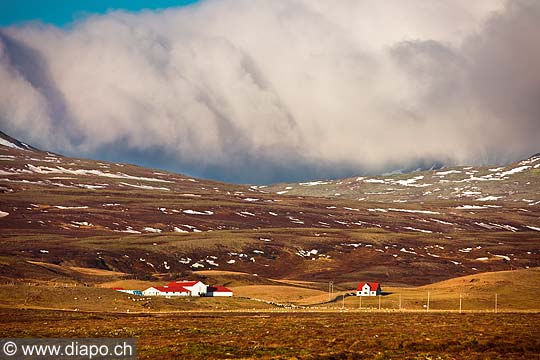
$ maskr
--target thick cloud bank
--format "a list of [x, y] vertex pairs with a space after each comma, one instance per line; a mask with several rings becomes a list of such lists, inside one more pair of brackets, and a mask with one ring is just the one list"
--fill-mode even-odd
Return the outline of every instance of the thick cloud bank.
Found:
[[352, 0], [330, 1], [322, 0], [209, 0], [190, 7], [138, 13], [112, 12], [106, 15], [87, 18], [61, 29], [39, 23], [0, 29], [0, 126], [4, 131], [39, 146], [65, 153], [139, 162], [200, 175], [242, 182], [263, 182], [314, 177], [330, 177], [383, 171], [414, 166], [420, 162], [441, 161], [450, 164], [505, 162], [540, 151], [540, 1], [534, 0], [496, 1]]

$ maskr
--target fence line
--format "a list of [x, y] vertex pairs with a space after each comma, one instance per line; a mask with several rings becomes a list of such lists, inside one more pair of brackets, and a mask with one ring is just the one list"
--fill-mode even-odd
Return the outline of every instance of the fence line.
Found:
[[394, 293], [386, 295], [370, 296], [357, 296], [349, 295], [353, 300], [345, 301], [345, 296], [340, 296], [342, 301], [332, 303], [316, 304], [310, 306], [324, 306], [330, 309], [357, 310], [368, 311], [414, 311], [437, 312], [491, 312], [495, 313], [508, 311], [525, 310], [534, 310], [514, 308], [511, 303], [507, 303], [506, 309], [504, 306], [504, 299], [497, 293], [479, 294], [481, 293], [458, 293], [450, 295], [446, 294], [441, 294], [431, 290], [415, 295], [398, 293]]

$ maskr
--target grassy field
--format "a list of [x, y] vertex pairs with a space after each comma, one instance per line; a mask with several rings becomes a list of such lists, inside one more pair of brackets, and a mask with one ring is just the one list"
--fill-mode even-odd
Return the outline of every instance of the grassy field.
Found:
[[370, 310], [379, 310], [379, 301], [381, 310], [409, 310], [414, 311], [427, 310], [427, 304], [428, 292], [430, 300], [429, 309], [441, 311], [458, 311], [460, 307], [460, 296], [463, 311], [495, 311], [495, 299], [497, 295], [497, 310], [501, 312], [524, 311], [540, 311], [540, 267], [531, 269], [482, 273], [461, 277], [424, 286], [412, 287], [383, 286], [384, 295], [379, 298], [371, 297], [360, 297], [353, 296], [357, 283], [336, 283], [334, 293], [330, 296], [328, 292], [328, 283], [319, 283], [288, 280], [274, 281], [270, 284], [264, 283], [261, 278], [261, 284], [232, 286], [236, 295], [280, 303], [290, 303], [296, 305], [312, 307], [320, 309], [339, 309], [343, 308], [351, 310], [359, 309]]
[[[475, 274], [417, 287], [399, 287], [382, 285], [384, 295], [380, 297], [354, 297], [357, 282], [335, 283], [333, 295], [328, 294], [328, 282], [311, 282], [292, 280], [275, 280], [240, 272], [222, 271], [201, 271], [193, 274], [207, 284], [221, 284], [233, 289], [234, 298], [201, 298], [195, 297], [166, 299], [157, 297], [139, 297], [113, 291], [113, 287], [143, 290], [151, 286], [162, 285], [173, 279], [160, 274], [155, 275], [156, 279], [149, 281], [123, 278], [121, 274], [115, 278], [106, 271], [94, 274], [94, 281], [102, 280], [87, 286], [81, 284], [49, 281], [4, 284], [0, 286], [0, 308], [27, 308], [86, 311], [131, 312], [151, 312], [227, 310], [241, 311], [253, 309], [280, 309], [284, 307], [293, 307], [323, 311], [329, 310], [368, 311], [380, 310], [385, 311], [428, 311], [427, 302], [429, 293], [429, 310], [456, 312], [460, 309], [464, 312], [494, 312], [497, 299], [497, 312], [540, 312], [540, 268]], [[47, 265], [54, 270], [59, 266]], [[83, 273], [87, 273], [86, 269], [77, 269]]]
[[407, 313], [310, 312], [288, 312], [276, 313], [258, 312], [161, 314], [163, 315], [107, 314], [39, 311], [33, 310], [0, 310], [0, 337], [134, 337], [138, 339], [138, 354], [140, 359], [233, 359], [468, 359], [540, 359], [540, 314], [461, 314]]
[[274, 302], [285, 303], [302, 303], [316, 301], [321, 297], [328, 297], [327, 293], [319, 290], [309, 289], [291, 286], [269, 285], [252, 285], [250, 286], [241, 286], [232, 288], [235, 293], [239, 296], [262, 299]]
[[380, 299], [376, 297], [346, 297], [343, 303], [341, 295], [348, 292], [338, 292], [336, 301], [326, 305], [332, 308], [344, 307], [350, 309], [379, 310], [379, 301], [382, 310], [409, 310], [413, 311], [428, 310], [427, 305], [429, 292], [429, 310], [436, 311], [460, 311], [460, 298], [462, 311], [495, 311], [495, 301], [497, 301], [497, 311], [502, 312], [525, 311], [540, 311], [540, 268], [533, 269], [482, 273], [452, 279], [420, 287], [383, 287], [384, 294]]
[[144, 313], [189, 311], [193, 310], [202, 311], [229, 310], [247, 309], [251, 310], [272, 308], [272, 306], [263, 302], [236, 297], [232, 298], [218, 298], [190, 297], [169, 299], [157, 297], [139, 297], [104, 288], [76, 286], [70, 287], [63, 286], [25, 285], [0, 285], [0, 308], [17, 309], [40, 309], [70, 311], [127, 313], [131, 312]]

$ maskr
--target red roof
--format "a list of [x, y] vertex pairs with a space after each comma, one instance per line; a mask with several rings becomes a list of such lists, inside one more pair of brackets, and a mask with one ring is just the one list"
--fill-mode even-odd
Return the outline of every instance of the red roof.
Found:
[[164, 286], [156, 286], [152, 287], [154, 288], [161, 292], [190, 292], [190, 291], [181, 286], [172, 286], [166, 285]]
[[183, 286], [181, 287], [191, 286], [189, 287], [193, 286], [199, 282], [200, 281], [179, 281], [177, 282], [171, 282], [166, 285], [169, 286]]
[[380, 284], [376, 282], [371, 282], [365, 283], [367, 282], [362, 282], [358, 284], [357, 291], [361, 291], [364, 285], [367, 284], [369, 285], [370, 289], [370, 291], [377, 291], [378, 288], [379, 290]]
[[209, 286], [207, 292], [229, 292], [233, 293], [231, 292], [233, 291], [223, 286]]

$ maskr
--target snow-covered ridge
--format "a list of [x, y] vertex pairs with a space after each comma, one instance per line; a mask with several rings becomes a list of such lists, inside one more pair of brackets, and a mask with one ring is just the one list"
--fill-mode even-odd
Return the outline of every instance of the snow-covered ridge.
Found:
[[306, 186], [310, 186], [325, 185], [329, 184], [329, 182], [323, 181], [313, 181], [309, 182], [299, 183], [299, 185]]
[[170, 191], [170, 189], [163, 187], [156, 187], [144, 185], [138, 185], [122, 182], [119, 184], [126, 186], [140, 189], [149, 190], [157, 190]]
[[[515, 195], [525, 187], [525, 194], [534, 191], [535, 177], [539, 174], [533, 170], [540, 168], [540, 155], [536, 154], [525, 160], [504, 166], [488, 166], [468, 167], [459, 166], [434, 170], [421, 170], [407, 174], [401, 173], [393, 173], [377, 176], [362, 176], [333, 180], [313, 180], [294, 184], [270, 185], [268, 189], [280, 195], [284, 195], [336, 197], [347, 198], [362, 201], [405, 202], [419, 202], [427, 200], [451, 200], [463, 197], [470, 197], [478, 201], [518, 201]], [[452, 191], [454, 184], [460, 184], [460, 191]], [[502, 182], [502, 185], [495, 184], [491, 186], [491, 182]]]
[[32, 148], [26, 144], [21, 142], [18, 143], [22, 145], [23, 146], [21, 146], [14, 142], [12, 142], [8, 140], [1, 136], [2, 134], [0, 131], [0, 145], [20, 150], [32, 150]]
[[398, 212], [416, 213], [423, 214], [440, 214], [440, 212], [431, 211], [425, 210], [414, 210], [404, 209], [390, 208], [387, 210]]
[[183, 210], [183, 213], [193, 215], [205, 215], [207, 216], [215, 214], [211, 211], [207, 211], [209, 210], [202, 212], [193, 210], [187, 209], [189, 210]]
[[27, 150], [25, 149], [24, 149], [11, 142], [8, 141], [0, 137], [0, 145], [6, 146], [8, 147], [17, 149], [22, 150]]
[[92, 176], [96, 176], [112, 178], [123, 179], [137, 180], [144, 181], [157, 182], [172, 183], [172, 181], [156, 178], [134, 176], [119, 172], [116, 173], [104, 172], [100, 170], [90, 169], [71, 169], [58, 166], [53, 168], [51, 167], [39, 166], [35, 166], [31, 164], [27, 164], [28, 169], [35, 173], [44, 174], [68, 174], [73, 175]]

